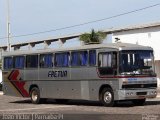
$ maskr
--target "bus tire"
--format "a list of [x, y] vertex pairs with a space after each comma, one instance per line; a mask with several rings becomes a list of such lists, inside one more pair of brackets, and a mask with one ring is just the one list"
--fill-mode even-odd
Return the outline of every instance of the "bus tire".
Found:
[[143, 106], [146, 100], [145, 98], [143, 99], [136, 99], [132, 100], [132, 103], [137, 106]]
[[110, 88], [105, 88], [101, 91], [100, 96], [100, 101], [103, 105], [107, 107], [110, 107], [114, 106], [114, 94], [112, 89]]
[[40, 92], [38, 88], [37, 87], [33, 87], [35, 88], [32, 88], [30, 94], [31, 100], [33, 104], [39, 104], [40, 102]]

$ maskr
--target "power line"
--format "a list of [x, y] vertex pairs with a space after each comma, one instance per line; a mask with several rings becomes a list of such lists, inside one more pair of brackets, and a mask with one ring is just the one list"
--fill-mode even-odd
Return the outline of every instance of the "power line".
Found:
[[[33, 33], [25, 34], [12, 36], [12, 38], [15, 37], [20, 37], [29, 36], [33, 35], [46, 33], [56, 31], [67, 29], [75, 27], [82, 26], [88, 24], [94, 23], [110, 19], [122, 16], [133, 13], [137, 12], [151, 8], [155, 7], [160, 5], [160, 3], [158, 3], [153, 5], [152, 5], [142, 8], [126, 12], [119, 14], [109, 17], [95, 20], [91, 21], [78, 24], [73, 25], [60, 28], [48, 30], [46, 31], [37, 32]], [[4, 39], [8, 37], [1, 37], [0, 39]]]

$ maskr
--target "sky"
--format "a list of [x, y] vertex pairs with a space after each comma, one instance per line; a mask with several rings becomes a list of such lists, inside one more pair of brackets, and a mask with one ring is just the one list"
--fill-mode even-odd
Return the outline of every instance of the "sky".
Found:
[[[120, 14], [145, 7], [159, 3], [160, 3], [160, 0], [78, 0], [21, 0], [10, 0], [10, 16], [11, 32], [11, 36], [15, 36], [46, 31], [70, 26], [87, 22], [105, 18]], [[47, 38], [51, 38], [59, 36], [63, 36], [78, 33], [88, 32], [92, 29], [99, 30], [104, 30], [109, 28], [113, 28], [124, 27], [132, 25], [149, 23], [156, 22], [160, 22], [160, 15], [159, 13], [160, 9], [160, 5], [152, 8], [148, 9], [122, 16], [102, 21], [81, 26], [62, 30], [49, 32], [45, 33], [22, 37], [17, 37], [11, 38], [11, 44], [31, 41], [42, 40]], [[0, 0], [0, 38], [6, 37], [7, 33], [6, 26], [7, 11], [7, 7], [6, 0]], [[0, 39], [0, 46], [7, 45], [7, 39]]]

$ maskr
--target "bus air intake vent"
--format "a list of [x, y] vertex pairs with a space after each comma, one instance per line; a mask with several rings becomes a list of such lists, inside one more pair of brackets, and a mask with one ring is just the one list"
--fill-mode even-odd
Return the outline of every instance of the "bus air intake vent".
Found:
[[138, 92], [135, 94], [140, 95], [146, 95], [148, 93], [146, 92]]

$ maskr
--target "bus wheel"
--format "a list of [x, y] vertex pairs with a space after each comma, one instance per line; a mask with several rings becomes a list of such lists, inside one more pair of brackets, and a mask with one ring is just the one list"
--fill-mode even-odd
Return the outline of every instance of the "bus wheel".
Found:
[[105, 88], [101, 91], [100, 95], [100, 99], [101, 103], [105, 106], [110, 107], [114, 106], [114, 94], [112, 89], [110, 88]]
[[132, 100], [132, 103], [137, 106], [141, 106], [144, 105], [144, 104], [146, 100], [145, 98], [143, 99], [136, 99]]
[[30, 93], [31, 100], [33, 104], [37, 104], [40, 103], [40, 92], [38, 88], [36, 87], [32, 88], [32, 89]]

